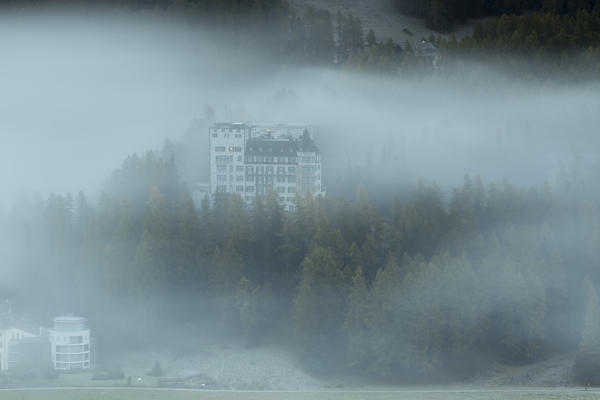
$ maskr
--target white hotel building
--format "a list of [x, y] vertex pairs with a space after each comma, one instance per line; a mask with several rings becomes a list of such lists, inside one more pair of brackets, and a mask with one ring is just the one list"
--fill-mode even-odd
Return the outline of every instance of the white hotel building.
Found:
[[247, 204], [252, 204], [257, 196], [262, 196], [270, 192], [276, 192], [280, 203], [287, 211], [293, 211], [296, 193], [303, 195], [309, 193], [315, 196], [324, 193], [321, 170], [321, 158], [313, 139], [312, 128], [308, 125], [217, 123], [209, 129], [210, 176], [209, 192], [210, 196], [238, 193]]

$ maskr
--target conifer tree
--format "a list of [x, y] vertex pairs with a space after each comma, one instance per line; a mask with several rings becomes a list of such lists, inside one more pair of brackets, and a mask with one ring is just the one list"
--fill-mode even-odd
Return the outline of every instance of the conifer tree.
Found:
[[374, 31], [372, 30], [374, 29], [369, 29], [369, 30], [366, 37], [367, 46], [370, 48], [377, 44], [376, 36]]
[[323, 371], [338, 365], [343, 351], [343, 342], [341, 338], [341, 328], [346, 310], [346, 284], [344, 280], [344, 275], [332, 251], [325, 248], [315, 247], [304, 260], [301, 267], [301, 278], [293, 308], [294, 333], [296, 338], [296, 344], [304, 355], [304, 361], [313, 368]]
[[578, 352], [573, 371], [574, 376], [577, 381], [586, 385], [590, 384], [595, 386], [600, 384], [600, 306], [596, 289], [590, 279], [586, 277], [583, 283], [584, 290], [586, 294], [586, 299], [584, 321]]

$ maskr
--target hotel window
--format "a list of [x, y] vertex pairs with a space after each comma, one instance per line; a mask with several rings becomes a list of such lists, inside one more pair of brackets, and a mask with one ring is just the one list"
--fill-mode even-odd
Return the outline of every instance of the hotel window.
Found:
[[81, 336], [70, 336], [69, 341], [70, 344], [82, 344], [83, 342], [83, 337]]
[[288, 188], [288, 193], [294, 193], [296, 192], [296, 188], [292, 186], [291, 186], [289, 187]]
[[220, 152], [224, 152], [226, 149], [226, 147], [224, 146], [215, 146], [215, 151]]
[[216, 163], [219, 164], [225, 164], [233, 161], [233, 157], [231, 156], [216, 156]]
[[238, 166], [240, 165], [236, 166], [236, 172], [244, 172], [244, 166]]

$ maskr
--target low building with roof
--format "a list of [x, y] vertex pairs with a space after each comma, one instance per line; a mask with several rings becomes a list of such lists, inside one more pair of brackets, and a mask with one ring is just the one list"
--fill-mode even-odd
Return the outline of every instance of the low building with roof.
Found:
[[0, 314], [0, 371], [5, 371], [16, 365], [18, 358], [18, 344], [25, 339], [38, 337], [42, 335], [42, 327], [37, 327], [26, 319], [15, 314], [9, 310]]
[[22, 367], [24, 368], [47, 364], [60, 371], [70, 371], [83, 370], [91, 368], [91, 342], [90, 331], [86, 324], [86, 318], [69, 315], [54, 318], [52, 329], [47, 329], [33, 324], [24, 318], [9, 311], [4, 313], [0, 314], [0, 372]]

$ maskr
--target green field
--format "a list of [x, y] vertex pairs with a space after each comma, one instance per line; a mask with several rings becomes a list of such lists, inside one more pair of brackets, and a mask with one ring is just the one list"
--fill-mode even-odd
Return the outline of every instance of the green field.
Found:
[[187, 390], [153, 389], [113, 389], [99, 388], [97, 389], [45, 389], [25, 390], [19, 389], [11, 390], [5, 389], [0, 391], [0, 399], [5, 400], [132, 400], [184, 400], [188, 399], [211, 400], [271, 400], [281, 399], [288, 400], [305, 399], [328, 400], [392, 400], [496, 400], [527, 400], [542, 399], [546, 400], [581, 399], [600, 399], [600, 390], [585, 391], [581, 389], [570, 388], [498, 389], [473, 389], [431, 388], [381, 391], [342, 391], [292, 392], [260, 391], [252, 392]]

